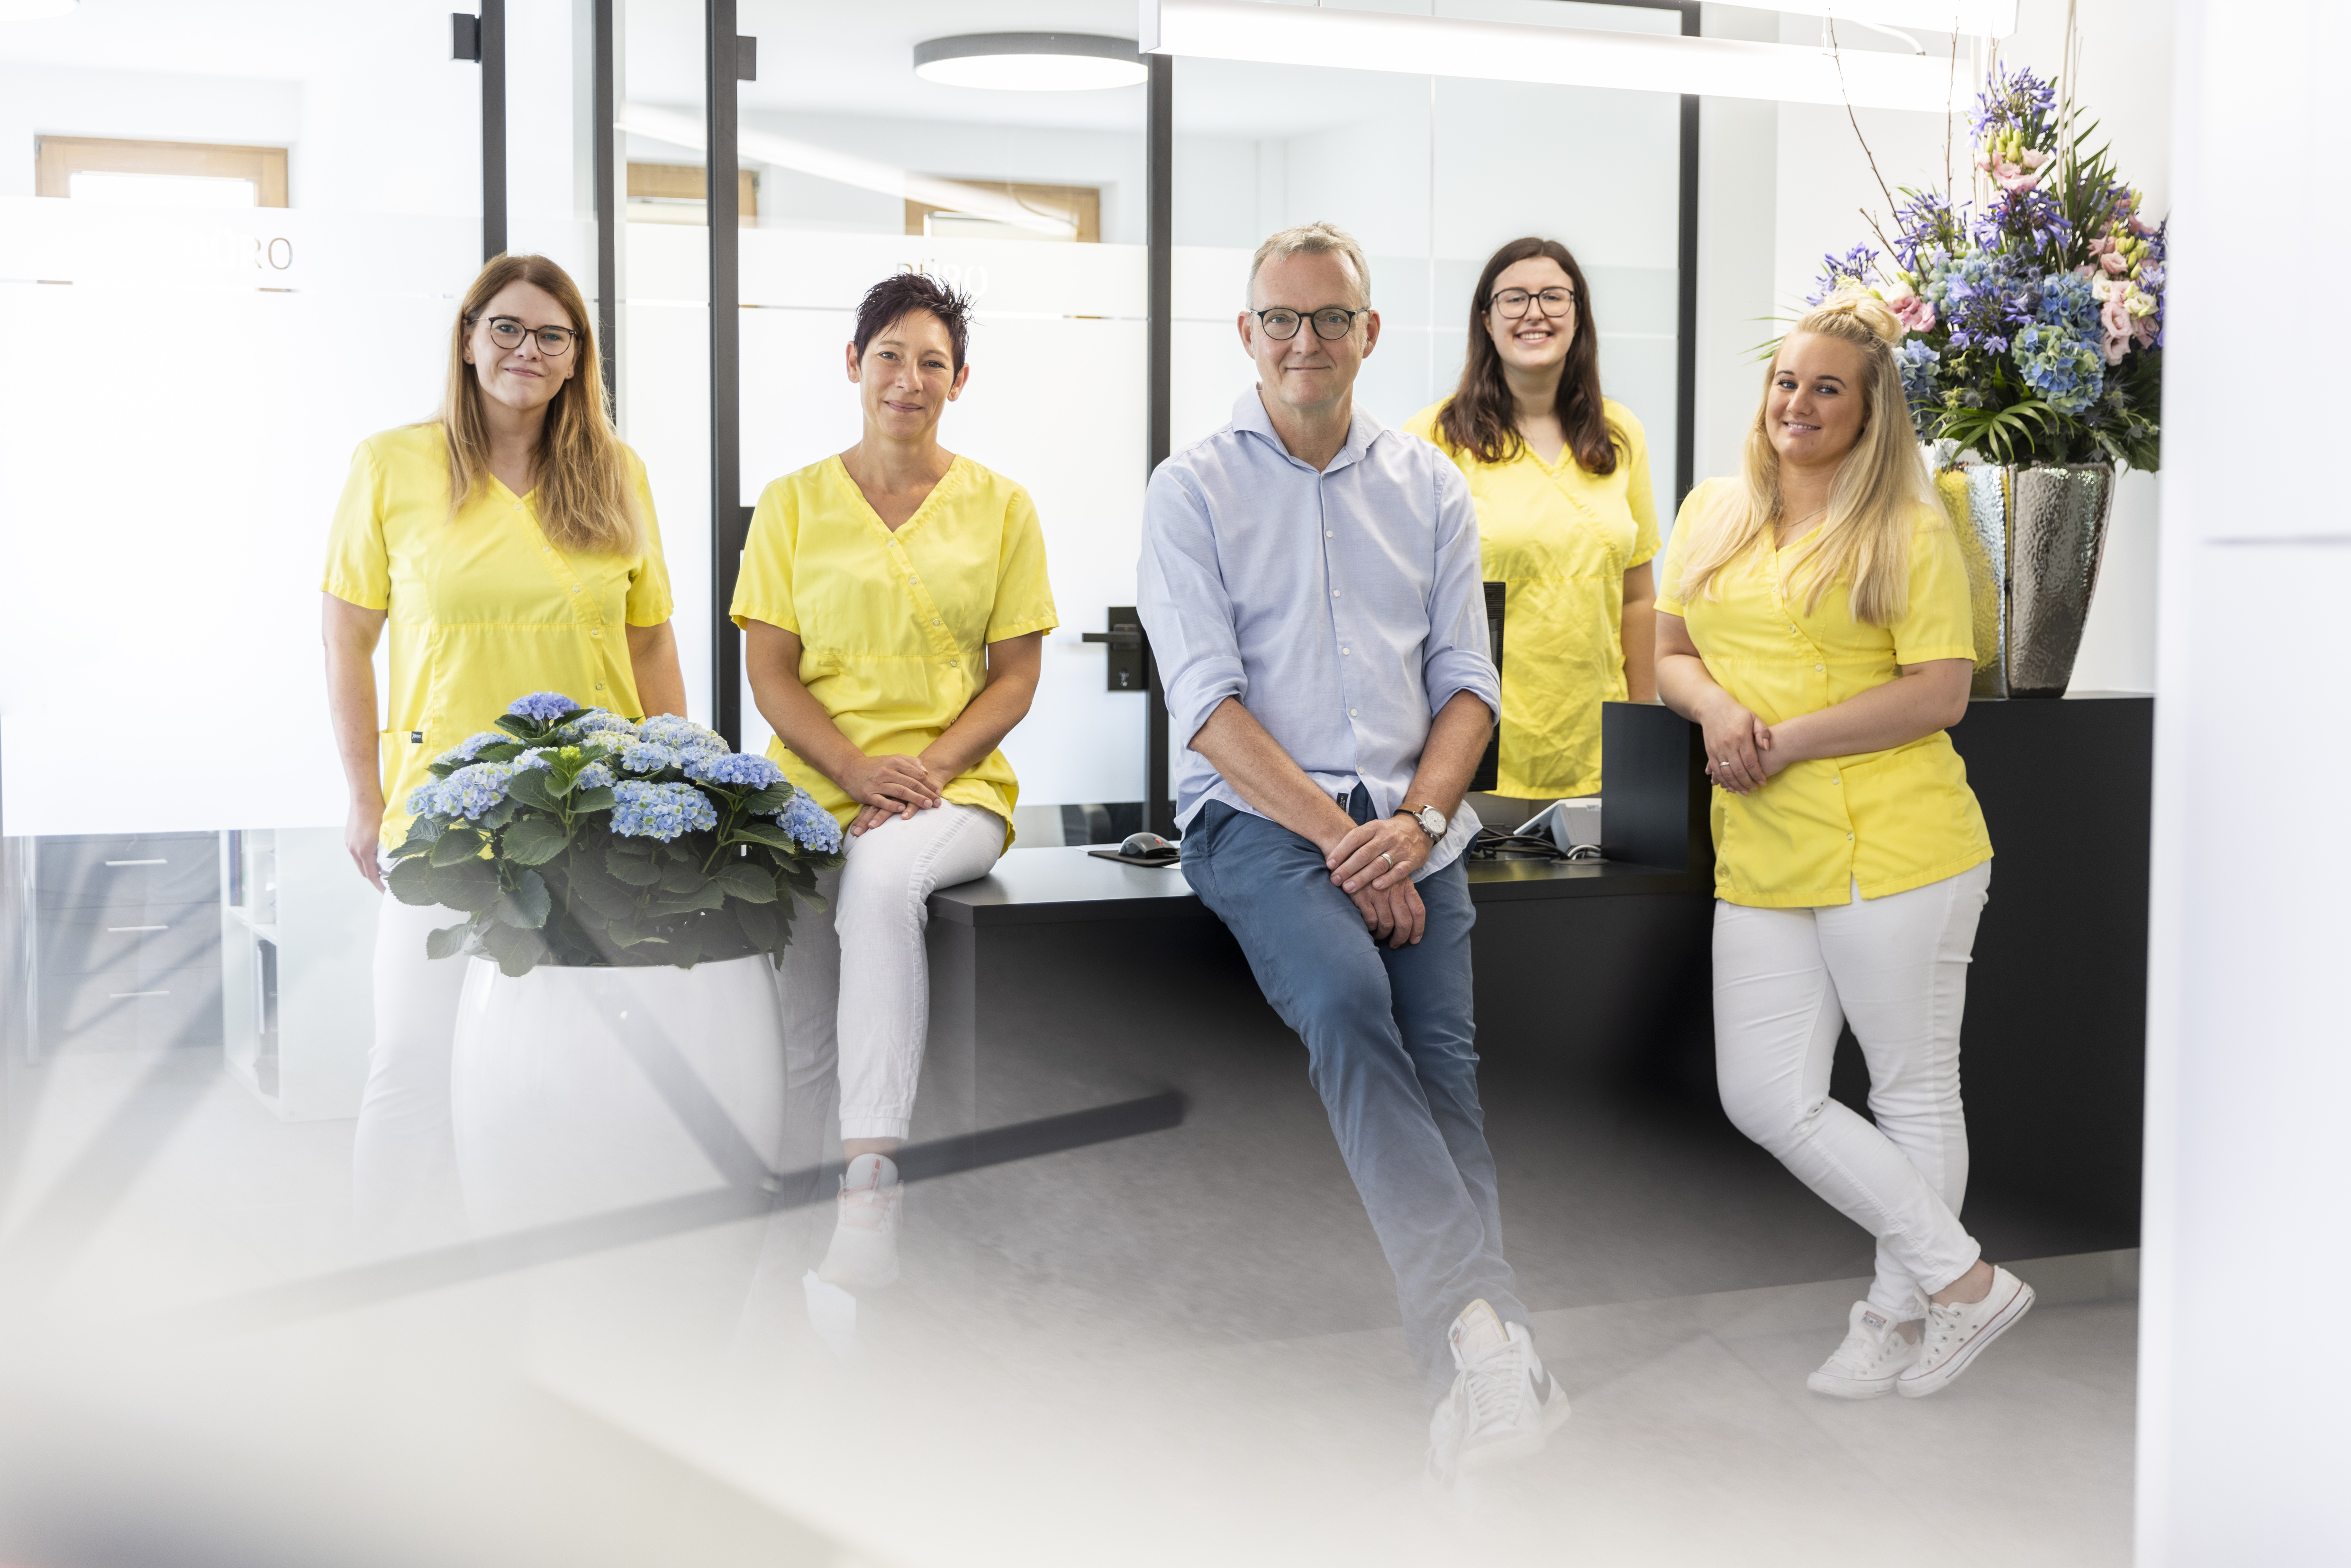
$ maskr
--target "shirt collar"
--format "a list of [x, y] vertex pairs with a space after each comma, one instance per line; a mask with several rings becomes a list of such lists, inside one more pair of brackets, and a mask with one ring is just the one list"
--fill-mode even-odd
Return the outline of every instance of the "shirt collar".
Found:
[[[1232, 426], [1236, 431], [1256, 434], [1292, 464], [1300, 461], [1291, 455], [1272, 424], [1257, 385], [1253, 385], [1240, 393], [1234, 406]], [[1339, 452], [1322, 472], [1332, 473], [1361, 460], [1372, 444], [1386, 428], [1359, 402], [1353, 407], [1349, 433]]]

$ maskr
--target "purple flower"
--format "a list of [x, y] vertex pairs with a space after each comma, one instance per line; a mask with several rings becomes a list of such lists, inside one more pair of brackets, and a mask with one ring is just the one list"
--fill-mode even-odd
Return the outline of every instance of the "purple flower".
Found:
[[511, 716], [527, 718], [543, 724], [554, 722], [580, 710], [580, 705], [560, 693], [540, 692], [523, 696], [511, 704], [507, 711]]

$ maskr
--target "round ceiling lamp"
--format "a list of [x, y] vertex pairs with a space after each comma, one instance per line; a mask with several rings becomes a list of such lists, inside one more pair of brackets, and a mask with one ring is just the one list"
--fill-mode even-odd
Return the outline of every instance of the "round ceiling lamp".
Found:
[[48, 18], [68, 15], [76, 9], [78, 0], [0, 0], [0, 20], [28, 20]]
[[990, 33], [937, 38], [918, 44], [914, 50], [914, 69], [920, 78], [946, 85], [1014, 91], [1081, 91], [1139, 85], [1147, 79], [1147, 65], [1132, 39], [1070, 33]]

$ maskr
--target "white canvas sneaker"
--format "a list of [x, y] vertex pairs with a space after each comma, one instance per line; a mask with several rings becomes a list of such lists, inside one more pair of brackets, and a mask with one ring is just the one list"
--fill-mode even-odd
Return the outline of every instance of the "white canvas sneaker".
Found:
[[1807, 1386], [1814, 1393], [1847, 1399], [1875, 1398], [1896, 1392], [1898, 1376], [1917, 1360], [1919, 1346], [1903, 1336], [1895, 1319], [1865, 1301], [1855, 1302], [1850, 1312], [1848, 1333], [1836, 1351], [1807, 1378]]
[[1458, 1316], [1447, 1336], [1458, 1374], [1449, 1393], [1432, 1416], [1426, 1479], [1436, 1486], [1447, 1490], [1467, 1471], [1539, 1452], [1548, 1437], [1571, 1415], [1567, 1396], [1543, 1367], [1528, 1330], [1519, 1323], [1505, 1324], [1483, 1299], [1474, 1301]]
[[902, 1214], [903, 1188], [895, 1163], [884, 1155], [867, 1154], [850, 1161], [837, 1198], [836, 1227], [824, 1260], [816, 1272], [822, 1282], [845, 1290], [875, 1289], [888, 1285], [898, 1277], [897, 1239]]
[[1983, 1301], [1974, 1303], [1929, 1304], [1926, 1329], [1916, 1362], [1897, 1377], [1896, 1391], [1905, 1397], [1923, 1397], [1938, 1391], [1959, 1376], [1991, 1343], [2025, 1315], [2035, 1301], [2033, 1289], [2003, 1268], [1995, 1266], [1993, 1282]]

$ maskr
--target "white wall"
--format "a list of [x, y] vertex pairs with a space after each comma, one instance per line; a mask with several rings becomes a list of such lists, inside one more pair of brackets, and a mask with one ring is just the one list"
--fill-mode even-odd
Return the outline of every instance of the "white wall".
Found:
[[2351, 740], [2334, 720], [2343, 604], [2351, 599], [2351, 520], [2332, 459], [2343, 442], [2332, 400], [2301, 393], [2312, 345], [2299, 334], [2244, 330], [2245, 285], [2286, 256], [2341, 255], [2351, 235], [2341, 189], [2351, 145], [2337, 84], [2351, 20], [2334, 0], [2278, 0], [2256, 30], [2221, 0], [2178, 0], [2176, 190], [2163, 511], [2153, 921], [2150, 952], [2147, 1183], [2141, 1298], [2137, 1558], [2146, 1568], [2342, 1562], [2351, 1533], [2351, 1452], [2341, 1414], [2351, 1403], [2351, 1360], [2283, 1350], [2299, 1322], [2325, 1322], [2351, 1291], [2345, 1216], [2351, 1204], [2351, 1147], [2341, 1124], [2351, 1092], [2351, 1034], [2341, 988], [2351, 921], [2328, 873]]
[[[1861, 209], [1886, 220], [1886, 201], [1844, 110], [1813, 105], [1764, 106], [1706, 99], [1702, 181], [1699, 476], [1733, 472], [1761, 382], [1746, 350], [1779, 333], [1816, 288], [1822, 256], [1875, 241]], [[2077, 96], [2113, 142], [2120, 172], [2146, 192], [2150, 213], [2166, 211], [2170, 182], [2170, 31], [2168, 16], [2139, 0], [2079, 0], [2077, 12], [2085, 42]], [[2155, 476], [2129, 473], [2118, 488], [2102, 577], [2074, 676], [2074, 690], [2154, 690], [2158, 519]], [[1859, 127], [1887, 187], [1941, 187], [1947, 168], [1944, 121], [1939, 115], [1860, 110]], [[2020, 30], [2000, 47], [2001, 57], [2054, 78], [2063, 59], [2066, 0], [2020, 0]], [[1819, 19], [1710, 3], [1703, 18], [1708, 35], [1816, 44]], [[1964, 113], [1952, 122], [1948, 159], [1962, 192], [1968, 187], [1970, 148]], [[1882, 37], [1843, 28], [1837, 41], [1848, 50], [1901, 47]], [[1959, 56], [1962, 108], [1973, 103], [1966, 44]], [[1919, 42], [1938, 56], [1950, 45], [1949, 36], [1919, 32]]]

